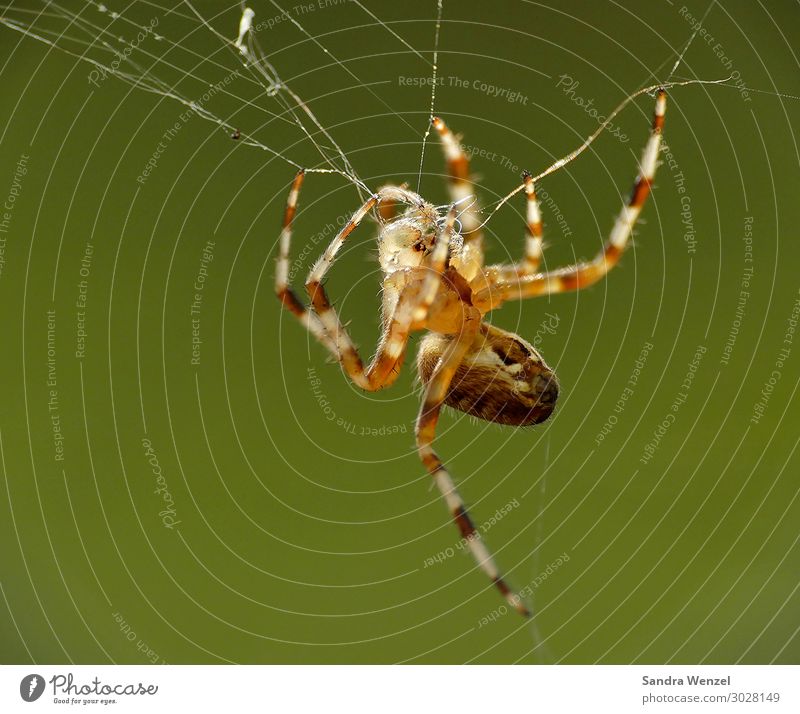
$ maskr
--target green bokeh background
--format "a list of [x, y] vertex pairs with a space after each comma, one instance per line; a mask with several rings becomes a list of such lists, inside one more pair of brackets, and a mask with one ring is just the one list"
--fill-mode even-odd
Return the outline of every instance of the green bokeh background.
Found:
[[[0, 435], [2, 439], [0, 644], [3, 663], [396, 662], [798, 663], [798, 443], [800, 344], [792, 345], [758, 424], [750, 420], [778, 359], [798, 292], [798, 101], [770, 94], [799, 95], [800, 6], [786, 2], [715, 4], [704, 24], [713, 41], [697, 37], [676, 75], [714, 79], [738, 72], [751, 91], [748, 100], [731, 87], [695, 86], [671, 90], [665, 136], [677, 164], [663, 166], [633, 247], [607, 281], [585, 292], [507, 306], [490, 319], [538, 343], [563, 385], [559, 409], [548, 425], [515, 431], [445, 413], [438, 444], [479, 524], [509, 503], [517, 503], [486, 535], [512, 585], [533, 590], [533, 622], [497, 612], [503, 601], [463, 552], [425, 567], [426, 560], [455, 547], [457, 534], [413, 451], [413, 422], [419, 403], [412, 365], [386, 393], [362, 395], [275, 301], [272, 284], [280, 216], [294, 168], [196, 117], [181, 122], [185, 107], [110, 77], [95, 88], [86, 81], [91, 66], [1, 26], [0, 195], [10, 194], [20, 156], [29, 156], [10, 220], [0, 286], [2, 321]], [[636, 89], [664, 78], [693, 30], [677, 2], [444, 2], [436, 107], [467, 144], [497, 155], [473, 161], [484, 205], [510, 191], [523, 168], [538, 171], [579, 144], [598, 124], [557, 86], [562, 74], [580, 82], [574, 93], [606, 112]], [[369, 187], [416, 179], [430, 90], [401, 80], [430, 76], [436, 3], [397, 3], [337, 3], [303, 12], [258, 34], [274, 65], [335, 136]], [[653, 100], [643, 96], [617, 118], [629, 143], [605, 134], [577, 161], [543, 181], [549, 268], [593, 255], [629, 189], [646, 135]], [[148, 38], [133, 59], [148, 67], [194, 100], [238, 66], [235, 57], [181, 5], [175, 13], [135, 2], [111, 30], [130, 39], [131, 25], [159, 17], [158, 32], [183, 49]], [[329, 288], [365, 354], [370, 354], [378, 328], [379, 280], [371, 225], [364, 225], [330, 275]], [[241, 75], [207, 108], [302, 166], [319, 165], [319, 156], [297, 127], [269, 115], [280, 107]], [[337, 176], [308, 177], [292, 250], [308, 264], [322, 249], [336, 220], [358, 207], [357, 192]], [[515, 200], [488, 224], [489, 260], [517, 257], [523, 245], [523, 205]], [[48, 310], [55, 310], [55, 370], [65, 458], [57, 462], [48, 402]], [[686, 398], [647, 464], [640, 459], [678, 394], [698, 345], [706, 349]], [[200, 365], [193, 365], [191, 308], [205, 244], [215, 241], [200, 308]], [[420, 189], [432, 202], [446, 202], [440, 151], [430, 140]], [[88, 241], [94, 248], [87, 282], [85, 357], [75, 358], [81, 261]], [[150, 439], [180, 523], [167, 529], [143, 439]], [[216, 30], [233, 39], [240, 14], [236, 4], [197, 2]], [[37, 28], [65, 30], [70, 20], [26, 12], [41, 5], [25, 1], [5, 14]], [[721, 361], [737, 315], [743, 270], [755, 269], [729, 363]], [[653, 346], [622, 413], [614, 410], [646, 342]], [[143, 185], [136, 181], [166, 130], [182, 123]], [[96, 25], [111, 22], [95, 6], [70, 1], [65, 6]], [[697, 244], [692, 254], [685, 243], [680, 171]], [[80, 30], [73, 24], [58, 43], [81, 55]], [[752, 216], [752, 263], [745, 262], [745, 222]], [[256, 20], [278, 17], [278, 9], [263, 2]], [[689, 13], [700, 18], [708, 4], [687, 1]], [[611, 415], [618, 420], [602, 441], [596, 438]]]

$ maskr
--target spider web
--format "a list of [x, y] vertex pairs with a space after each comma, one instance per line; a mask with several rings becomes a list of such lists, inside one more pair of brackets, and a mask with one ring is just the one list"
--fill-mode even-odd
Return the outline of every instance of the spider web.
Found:
[[[362, 200], [372, 192], [359, 175], [343, 148], [298, 93], [282, 78], [253, 30], [253, 17], [245, 10], [238, 14], [226, 10], [216, 18], [206, 18], [190, 0], [184, 0], [172, 10], [144, 0], [137, 6], [180, 19], [197, 33], [211, 35], [218, 43], [218, 51], [207, 56], [193, 49], [189, 43], [133, 18], [133, 11], [116, 12], [101, 2], [85, 0], [83, 8], [77, 12], [54, 2], [43, 2], [40, 11], [1, 5], [0, 23], [10, 30], [79, 60], [110, 81], [120, 81], [141, 91], [178, 103], [229, 136], [236, 134], [242, 144], [268, 153], [296, 169], [305, 168], [308, 173], [328, 173], [340, 175], [354, 186]], [[321, 163], [309, 168], [259, 137], [258, 133], [239, 125], [232, 117], [245, 109], [256, 113], [266, 121], [274, 121], [297, 129], [313, 148]], [[431, 67], [431, 88], [428, 117], [424, 132], [400, 117], [421, 140], [417, 190], [421, 184], [427, 146], [435, 110], [443, 0], [437, 0], [432, 62], [428, 60], [357, 0], [352, 3], [384, 28], [393, 37]], [[535, 181], [550, 175], [578, 157], [634, 99], [659, 87], [695, 84], [726, 84], [727, 78], [711, 80], [683, 79], [675, 75], [696, 36], [697, 28], [676, 58], [666, 81], [635, 91], [608, 115], [608, 119], [579, 147], [536, 175]], [[277, 2], [270, 3], [360, 86], [397, 116], [401, 116]], [[534, 541], [537, 545], [543, 538], [543, 508], [547, 489], [546, 474], [551, 464], [548, 434], [538, 498], [540, 505]], [[554, 660], [534, 619], [530, 631], [541, 660]], [[213, 101], [201, 99], [208, 87], [218, 88], [214, 93], [232, 104], [233, 110], [222, 115]], [[522, 189], [524, 184], [484, 210], [487, 217], [480, 226], [485, 226], [506, 202]], [[211, 70], [235, 77], [236, 83], [230, 87], [212, 81]], [[535, 548], [531, 569], [535, 577], [540, 568], [538, 548]], [[791, 95], [748, 88], [752, 91], [794, 99]], [[151, 36], [153, 43], [135, 40], [142, 33]], [[187, 63], [196, 63], [188, 70]]]
[[[117, 12], [100, 2], [86, 0], [78, 13], [55, 2], [43, 2], [40, 11], [0, 5], [0, 25], [90, 65], [103, 81], [110, 77], [140, 90], [175, 102], [191, 110], [196, 116], [215, 125], [228, 136], [236, 135], [242, 144], [262, 150], [299, 170], [303, 168], [310, 173], [333, 173], [341, 175], [355, 186], [363, 199], [370, 192], [358, 175], [344, 151], [306, 103], [280, 76], [245, 19], [252, 11], [244, 11], [241, 20], [227, 11], [222, 19], [230, 26], [230, 34], [223, 34], [187, 0], [174, 9], [166, 9], [146, 0], [128, 8], [145, 6], [195, 26], [187, 36], [202, 28], [220, 42], [219, 50], [208, 57], [193, 49], [183, 40], [174, 40], [154, 27], [133, 19], [129, 10]], [[232, 117], [245, 108], [260, 113], [265, 120], [285, 123], [298, 128], [319, 154], [321, 166], [305, 167], [287, 154], [233, 123]], [[234, 108], [222, 117], [212, 106], [210, 99], [217, 95], [231, 102]], [[213, 83], [207, 75], [208, 68], [226, 72], [226, 79], [235, 78], [239, 84], [228, 81]], [[183, 87], [188, 84], [203, 88], [189, 94]], [[255, 99], [249, 99], [243, 89], [255, 90]], [[162, 77], [173, 73], [176, 78], [171, 82]], [[187, 61], [196, 63], [190, 70], [186, 68]], [[239, 38], [234, 32], [239, 21]], [[141, 38], [152, 39], [157, 47]]]
[[[92, 66], [105, 79], [111, 77], [142, 91], [179, 103], [230, 136], [235, 134], [243, 144], [266, 152], [296, 169], [312, 173], [338, 174], [355, 186], [362, 201], [373, 191], [362, 181], [342, 147], [305, 102], [279, 74], [252, 28], [253, 11], [245, 7], [239, 16], [225, 9], [214, 20], [225, 24], [222, 32], [188, 0], [183, 0], [174, 8], [165, 8], [150, 0], [141, 0], [120, 13], [95, 0], [84, 0], [83, 8], [76, 12], [50, 0], [42, 0], [40, 11], [0, 4], [0, 25]], [[265, 119], [296, 126], [320, 157], [321, 165], [308, 167], [235, 124], [231, 117], [246, 108], [260, 113]], [[676, 72], [697, 34], [697, 28], [680, 51], [666, 80], [641, 88], [624, 99], [580, 146], [533, 176], [536, 182], [568, 165], [587, 149], [606, 130], [616, 116], [639, 96], [659, 89], [697, 84], [728, 85], [729, 77], [708, 80], [676, 78]], [[219, 40], [218, 52], [208, 56], [190, 48], [184, 40], [175, 40], [132, 18], [130, 10], [144, 7], [195, 25], [190, 35], [201, 29]], [[421, 139], [417, 189], [421, 183], [426, 149], [435, 110], [439, 43], [444, 0], [436, 0], [436, 17], [432, 63], [358, 0], [352, 3], [432, 68], [429, 114]], [[269, 0], [275, 9], [362, 87], [418, 135], [415, 128], [298, 21], [275, 0]], [[221, 117], [206, 101], [194, 98], [181, 87], [189, 80], [231, 101], [236, 109]], [[480, 209], [487, 216], [476, 230], [484, 228], [507, 202], [525, 188], [522, 183], [500, 199]], [[239, 80], [231, 89], [211, 82], [205, 74], [209, 65]], [[128, 37], [149, 33], [160, 51]], [[798, 96], [746, 87], [749, 91], [796, 100]], [[255, 99], [246, 98], [243, 88], [256, 88]], [[176, 73], [175, 81], [166, 81], [160, 74]], [[193, 69], [186, 69], [186, 60], [195, 62]], [[713, 1], [703, 15], [704, 19], [714, 5]]]

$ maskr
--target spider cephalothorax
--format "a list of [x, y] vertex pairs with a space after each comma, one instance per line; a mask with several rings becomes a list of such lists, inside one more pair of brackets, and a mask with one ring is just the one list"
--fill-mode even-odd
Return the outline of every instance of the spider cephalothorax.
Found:
[[[421, 201], [408, 206], [402, 215], [392, 218], [383, 225], [378, 243], [380, 268], [386, 274], [398, 270], [422, 267], [433, 246], [439, 226], [440, 217], [434, 205]], [[390, 197], [394, 194], [390, 187], [386, 187], [384, 202], [390, 205], [396, 202]], [[410, 193], [402, 189], [402, 195], [397, 195], [397, 199], [408, 199]]]
[[[505, 425], [523, 426], [541, 423], [552, 414], [558, 395], [557, 379], [538, 351], [522, 338], [483, 321], [484, 316], [507, 301], [584, 288], [601, 279], [619, 260], [650, 190], [656, 168], [667, 97], [662, 89], [657, 96], [654, 118], [633, 191], [617, 219], [603, 250], [593, 260], [553, 271], [539, 272], [542, 247], [541, 217], [531, 175], [523, 175], [527, 203], [527, 232], [524, 255], [518, 263], [483, 266], [483, 237], [474, 200], [457, 215], [462, 229], [457, 231], [456, 210], [472, 193], [468, 158], [443, 121], [434, 119], [447, 159], [452, 204], [445, 215], [415, 192], [399, 186], [385, 186], [371, 196], [353, 215], [312, 268], [305, 285], [312, 307], [307, 309], [287, 284], [292, 222], [304, 173], [296, 174], [287, 202], [276, 275], [276, 293], [283, 303], [339, 361], [350, 378], [363, 389], [376, 390], [393, 383], [403, 362], [410, 333], [422, 330], [429, 331], [421, 342], [417, 365], [425, 389], [416, 427], [417, 449], [479, 565], [505, 597], [521, 614], [529, 615], [526, 605], [508, 587], [468, 514], [450, 476], [432, 445], [441, 408], [444, 404], [481, 419]], [[382, 331], [375, 357], [366, 367], [321, 284], [341, 245], [366, 216], [375, 209], [381, 226], [378, 242], [382, 277]]]

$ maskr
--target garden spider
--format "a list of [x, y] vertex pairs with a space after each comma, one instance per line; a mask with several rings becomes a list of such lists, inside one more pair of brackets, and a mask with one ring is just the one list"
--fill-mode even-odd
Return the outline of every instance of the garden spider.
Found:
[[[307, 309], [288, 285], [289, 255], [293, 220], [304, 175], [302, 169], [295, 177], [287, 200], [276, 272], [276, 292], [283, 305], [333, 354], [356, 385], [371, 392], [390, 385], [398, 376], [412, 331], [428, 330], [420, 345], [417, 366], [425, 390], [415, 429], [418, 454], [436, 484], [477, 563], [513, 607], [523, 616], [531, 616], [525, 604], [507, 585], [473, 523], [447, 469], [432, 446], [442, 404], [488, 421], [517, 427], [543, 422], [553, 412], [559, 390], [556, 377], [537, 350], [523, 338], [482, 321], [486, 314], [507, 301], [585, 288], [601, 279], [619, 260], [650, 190], [655, 173], [666, 106], [666, 92], [658, 90], [652, 127], [630, 198], [618, 216], [603, 250], [591, 261], [551, 271], [538, 272], [542, 249], [542, 224], [532, 176], [523, 174], [527, 205], [527, 232], [524, 257], [519, 263], [484, 266], [481, 227], [474, 201], [460, 215], [461, 233], [456, 229], [456, 206], [471, 198], [469, 160], [456, 138], [441, 119], [433, 118], [447, 162], [451, 203], [446, 215], [419, 195], [403, 187], [387, 185], [368, 198], [336, 236], [310, 271], [305, 286], [312, 305]], [[382, 226], [378, 238], [380, 267], [383, 273], [382, 330], [375, 355], [367, 368], [328, 298], [322, 281], [344, 242], [371, 210], [376, 209]], [[395, 214], [398, 205], [408, 206], [401, 215]]]

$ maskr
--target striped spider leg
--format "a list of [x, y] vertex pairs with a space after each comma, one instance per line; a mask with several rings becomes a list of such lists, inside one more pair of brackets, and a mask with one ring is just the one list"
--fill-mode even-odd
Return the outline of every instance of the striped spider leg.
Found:
[[[445, 499], [456, 523], [481, 567], [517, 610], [527, 615], [527, 609], [505, 583], [474, 526], [448, 472], [431, 446], [442, 403], [451, 403], [450, 388], [454, 375], [468, 388], [478, 371], [464, 371], [465, 359], [475, 359], [486, 341], [485, 332], [495, 330], [481, 322], [481, 316], [469, 303], [469, 284], [449, 263], [451, 250], [462, 252], [461, 238], [455, 231], [455, 205], [443, 219], [436, 208], [411, 191], [398, 187], [384, 187], [355, 212], [310, 271], [305, 286], [311, 298], [310, 309], [303, 304], [288, 284], [289, 255], [293, 220], [304, 175], [301, 171], [295, 178], [287, 202], [276, 273], [276, 294], [283, 304], [335, 357], [355, 384], [371, 391], [387, 386], [396, 379], [411, 331], [430, 329], [443, 336], [441, 340], [431, 340], [421, 353], [420, 369], [425, 385], [423, 403], [416, 428], [419, 454]], [[383, 329], [375, 356], [367, 369], [327, 297], [322, 280], [344, 241], [371, 209], [379, 206], [382, 201], [407, 204], [405, 213], [385, 224], [380, 235], [379, 256], [384, 274], [382, 316]]]
[[[515, 264], [484, 267], [482, 237], [474, 201], [461, 211], [461, 226], [472, 226], [471, 234], [460, 235], [456, 228], [456, 206], [470, 196], [469, 162], [456, 139], [440, 118], [434, 121], [447, 158], [452, 203], [445, 217], [435, 207], [404, 187], [384, 186], [355, 212], [310, 271], [306, 284], [312, 307], [305, 307], [288, 285], [288, 265], [292, 226], [304, 173], [300, 172], [295, 179], [287, 202], [276, 275], [276, 292], [285, 307], [335, 356], [354, 383], [370, 391], [391, 384], [397, 376], [412, 332], [423, 330], [429, 332], [421, 341], [416, 365], [425, 389], [415, 431], [419, 456], [440, 491], [475, 560], [505, 598], [523, 616], [531, 613], [506, 583], [472, 521], [450, 475], [432, 446], [442, 405], [501, 425], [524, 426], [541, 423], [552, 414], [558, 395], [557, 378], [536, 349], [522, 337], [484, 322], [484, 316], [505, 301], [588, 287], [602, 277], [618, 262], [649, 192], [655, 173], [666, 104], [666, 94], [659, 90], [650, 138], [647, 142], [633, 193], [616, 221], [603, 251], [590, 262], [542, 273], [537, 272], [542, 252], [541, 218], [531, 176], [524, 176], [527, 205], [527, 234], [523, 259]], [[321, 283], [342, 244], [373, 208], [384, 218], [378, 239], [379, 258], [383, 274], [382, 331], [375, 356], [367, 368], [329, 301]], [[395, 215], [397, 205], [406, 205], [404, 213]]]
[[[438, 230], [438, 217], [435, 208], [426, 203], [416, 194], [401, 187], [387, 186], [369, 198], [337, 234], [310, 271], [304, 286], [311, 300], [310, 309], [303, 304], [288, 284], [289, 260], [293, 221], [305, 173], [301, 170], [294, 179], [285, 210], [276, 273], [275, 291], [282, 303], [331, 353], [356, 385], [368, 391], [375, 391], [393, 383], [399, 373], [413, 321], [421, 316], [423, 320], [428, 305], [432, 302], [439, 276], [444, 269], [448, 246], [448, 230]], [[369, 212], [384, 203], [390, 206], [395, 203], [407, 203], [411, 214], [419, 213], [431, 227], [424, 239], [420, 238], [413, 247], [407, 249], [416, 259], [416, 271], [398, 276], [388, 276], [384, 282], [383, 328], [375, 356], [366, 368], [356, 347], [329, 300], [322, 282], [343, 243]], [[395, 221], [396, 232], [405, 236], [408, 230], [403, 221]], [[426, 266], [422, 266], [423, 258], [430, 256]]]
[[[602, 251], [590, 261], [542, 273], [522, 273], [514, 266], [492, 266], [486, 269], [485, 277], [487, 282], [480, 288], [475, 284], [475, 303], [483, 312], [487, 312], [510, 300], [515, 300], [586, 288], [599, 281], [615, 266], [627, 246], [635, 224], [650, 192], [658, 165], [658, 160], [666, 109], [666, 92], [662, 89], [657, 92], [650, 135], [643, 151], [639, 172], [628, 200], [621, 210]], [[529, 208], [531, 204], [531, 197], [529, 193]]]

